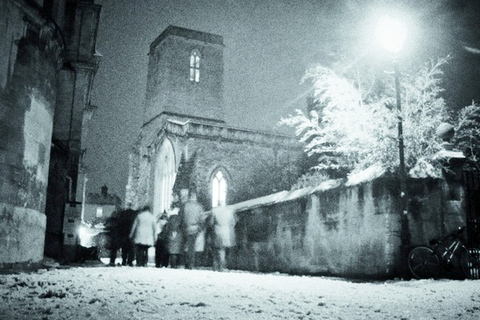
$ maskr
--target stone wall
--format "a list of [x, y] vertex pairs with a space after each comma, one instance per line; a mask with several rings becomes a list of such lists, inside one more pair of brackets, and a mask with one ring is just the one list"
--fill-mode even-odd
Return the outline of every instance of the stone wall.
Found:
[[[66, 42], [62, 63], [57, 73], [57, 89], [56, 104], [52, 141], [57, 149], [52, 152], [50, 170], [52, 177], [49, 181], [49, 189], [56, 191], [48, 194], [46, 209], [47, 219], [46, 254], [51, 257], [57, 258], [61, 255], [71, 257], [75, 256], [75, 246], [64, 244], [75, 237], [77, 231], [69, 227], [64, 222], [71, 220], [80, 221], [81, 205], [83, 201], [83, 195], [86, 171], [83, 164], [83, 157], [86, 151], [85, 146], [89, 119], [95, 107], [91, 105], [90, 96], [94, 82], [94, 78], [100, 62], [100, 57], [96, 52], [96, 42], [101, 6], [95, 4], [92, 0], [87, 1], [78, 0], [74, 1], [51, 2], [51, 14], [61, 28]], [[66, 211], [75, 206], [73, 217], [66, 218]]]
[[[90, 103], [90, 93], [99, 60], [95, 53], [96, 32], [101, 7], [90, 1], [51, 1], [8, 0], [0, 2], [0, 78], [0, 202], [3, 218], [0, 222], [0, 227], [7, 233], [0, 233], [0, 263], [7, 261], [14, 262], [38, 261], [43, 257], [45, 239], [48, 243], [46, 253], [58, 258], [62, 251], [64, 208], [67, 201], [75, 202], [75, 189], [82, 155], [85, 151], [81, 141], [84, 129], [84, 113]], [[28, 250], [24, 247], [24, 241], [31, 241]], [[52, 12], [41, 7], [45, 2]]]
[[3, 1], [0, 5], [0, 17], [1, 29], [6, 31], [0, 35], [0, 98], [0, 174], [0, 193], [1, 213], [0, 226], [5, 232], [0, 233], [0, 262], [13, 262], [36, 261], [42, 259], [45, 227], [45, 210], [51, 142], [56, 99], [56, 74], [63, 46], [63, 39], [55, 25], [43, 17], [39, 8], [25, 1]]
[[[237, 246], [230, 250], [229, 268], [234, 268], [267, 272], [277, 271], [293, 273], [319, 274], [373, 278], [392, 278], [403, 274], [400, 248], [401, 242], [400, 206], [395, 180], [384, 178], [348, 187], [344, 185], [286, 202], [244, 210], [238, 213], [238, 222], [236, 228]], [[444, 180], [409, 180], [411, 198], [408, 217], [411, 234], [411, 245], [427, 244], [430, 239], [443, 236], [466, 224], [462, 205], [453, 205], [444, 193], [446, 187]]]
[[51, 151], [49, 177], [50, 183], [48, 184], [46, 209], [47, 226], [45, 236], [45, 255], [59, 260], [61, 257], [63, 242], [64, 238], [63, 231], [65, 204], [69, 199], [68, 190], [66, 190], [66, 186], [68, 173], [67, 168], [68, 151], [64, 148], [61, 148], [57, 145], [53, 145]]
[[45, 228], [46, 222], [45, 215], [35, 210], [23, 207], [13, 206], [10, 204], [0, 203], [0, 268], [14, 263], [35, 262], [42, 260], [43, 256], [43, 250], [45, 235]]

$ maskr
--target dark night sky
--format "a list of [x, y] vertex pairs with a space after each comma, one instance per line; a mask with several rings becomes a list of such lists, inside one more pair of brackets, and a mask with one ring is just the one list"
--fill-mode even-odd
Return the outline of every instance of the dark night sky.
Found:
[[[139, 133], [142, 124], [146, 82], [149, 44], [170, 24], [224, 36], [224, 104], [227, 124], [234, 126], [273, 131], [279, 119], [306, 105], [305, 86], [299, 83], [309, 64], [322, 61], [328, 52], [351, 47], [361, 48], [362, 56], [373, 52], [372, 26], [379, 4], [399, 1], [323, 0], [258, 0], [254, 1], [214, 0], [96, 0], [103, 7], [98, 36], [97, 49], [103, 56], [95, 81], [92, 102], [99, 107], [93, 117], [89, 132], [86, 161], [89, 168], [87, 192], [98, 192], [103, 184], [123, 199], [128, 172], [128, 155]], [[415, 59], [420, 53], [433, 58], [454, 52], [454, 57], [444, 83], [460, 84], [460, 89], [450, 89], [446, 92], [456, 104], [465, 105], [475, 98], [480, 100], [479, 75], [480, 56], [462, 51], [463, 41], [474, 47], [480, 47], [477, 18], [472, 10], [480, 1], [437, 1], [403, 1], [422, 5], [404, 13], [413, 29], [404, 59]]]

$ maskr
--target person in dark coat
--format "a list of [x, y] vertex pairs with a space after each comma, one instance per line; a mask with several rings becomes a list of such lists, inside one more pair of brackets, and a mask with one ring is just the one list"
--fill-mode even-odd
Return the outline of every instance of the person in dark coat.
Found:
[[157, 236], [157, 240], [155, 246], [155, 264], [157, 268], [163, 267], [167, 267], [169, 260], [169, 254], [167, 244], [167, 237], [165, 225], [167, 224], [168, 220], [168, 215], [166, 211], [158, 218], [157, 224], [157, 231], [159, 232]]
[[115, 266], [116, 256], [117, 258], [117, 252], [120, 247], [118, 235], [118, 219], [119, 213], [118, 211], [114, 211], [111, 216], [106, 219], [105, 223], [105, 227], [107, 238], [107, 248], [109, 251], [109, 266]]
[[122, 266], [133, 266], [133, 261], [135, 256], [134, 247], [133, 243], [129, 237], [129, 234], [136, 216], [138, 213], [129, 206], [125, 210], [121, 211], [118, 217], [118, 222], [117, 226], [118, 234], [118, 243], [122, 251]]
[[180, 216], [178, 214], [178, 207], [170, 212], [170, 217], [168, 218], [168, 222], [164, 225], [166, 240], [167, 238], [167, 247], [169, 255], [169, 264], [171, 268], [177, 268], [179, 264], [180, 256], [182, 254], [183, 244], [183, 233], [182, 233]]

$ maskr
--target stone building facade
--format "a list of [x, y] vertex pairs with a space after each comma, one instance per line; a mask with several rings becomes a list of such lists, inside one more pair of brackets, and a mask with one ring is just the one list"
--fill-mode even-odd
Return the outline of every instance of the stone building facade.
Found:
[[233, 127], [225, 123], [223, 105], [223, 38], [218, 35], [170, 26], [151, 44], [146, 97], [144, 122], [138, 139], [130, 156], [130, 169], [125, 201], [136, 207], [151, 203], [156, 214], [168, 210], [176, 194], [182, 189], [196, 190], [197, 197], [206, 210], [219, 205], [233, 203], [269, 194], [273, 192], [290, 188], [302, 172], [304, 156], [301, 146], [295, 138], [271, 133]]
[[0, 264], [40, 261], [45, 253], [58, 258], [63, 249], [64, 225], [64, 214], [67, 207], [75, 207], [78, 202], [77, 191], [82, 181], [79, 177], [84, 149], [85, 127], [93, 108], [90, 104], [90, 93], [100, 58], [95, 53], [96, 37], [101, 7], [95, 4], [93, 0], [8, 0], [0, 2], [0, 199]]

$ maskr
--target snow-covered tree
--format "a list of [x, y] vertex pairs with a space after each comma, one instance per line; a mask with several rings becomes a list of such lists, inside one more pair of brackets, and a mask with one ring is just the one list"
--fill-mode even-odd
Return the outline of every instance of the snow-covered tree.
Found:
[[464, 152], [466, 156], [470, 159], [472, 164], [475, 164], [478, 168], [480, 165], [480, 105], [472, 101], [472, 104], [463, 108], [459, 113], [455, 129], [455, 145]]
[[[309, 156], [318, 158], [318, 162], [314, 168], [323, 172], [339, 170], [347, 174], [363, 170], [371, 166], [380, 164], [388, 171], [394, 172], [399, 165], [398, 146], [398, 112], [395, 105], [395, 96], [394, 77], [383, 72], [376, 72], [368, 65], [347, 68], [343, 73], [323, 66], [316, 66], [307, 71], [304, 80], [311, 80], [314, 88], [314, 106], [308, 116], [298, 109], [295, 114], [281, 120], [280, 124], [296, 127], [296, 134], [305, 145], [305, 149]], [[404, 130], [405, 152], [405, 163], [412, 176], [436, 176], [440, 173], [434, 160], [434, 156], [441, 148], [440, 141], [435, 134], [436, 127], [448, 118], [444, 101], [440, 95], [443, 90], [440, 84], [443, 73], [441, 67], [448, 61], [448, 57], [428, 62], [410, 73], [402, 74], [401, 80], [402, 114]]]

